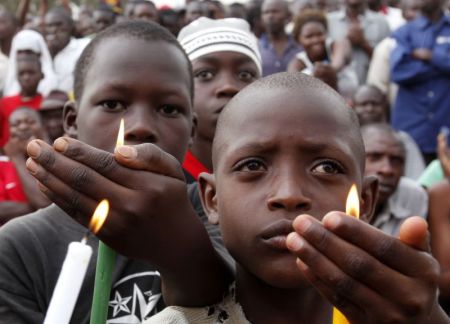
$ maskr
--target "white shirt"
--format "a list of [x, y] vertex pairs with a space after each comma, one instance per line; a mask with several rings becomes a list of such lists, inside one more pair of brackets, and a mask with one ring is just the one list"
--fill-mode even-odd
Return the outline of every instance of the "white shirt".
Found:
[[84, 38], [78, 39], [72, 38], [65, 48], [63, 49], [54, 57], [53, 62], [54, 70], [57, 76], [58, 82], [58, 89], [67, 92], [73, 91], [74, 81], [74, 72], [76, 63], [82, 52], [87, 45], [90, 41], [90, 39]]

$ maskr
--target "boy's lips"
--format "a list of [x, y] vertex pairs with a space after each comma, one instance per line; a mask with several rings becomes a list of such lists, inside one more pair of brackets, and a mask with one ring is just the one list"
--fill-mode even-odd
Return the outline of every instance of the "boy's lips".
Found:
[[294, 231], [292, 225], [292, 221], [285, 219], [281, 219], [271, 224], [265, 228], [262, 232], [260, 236], [263, 242], [273, 248], [281, 250], [287, 250], [286, 243], [286, 238], [288, 234]]

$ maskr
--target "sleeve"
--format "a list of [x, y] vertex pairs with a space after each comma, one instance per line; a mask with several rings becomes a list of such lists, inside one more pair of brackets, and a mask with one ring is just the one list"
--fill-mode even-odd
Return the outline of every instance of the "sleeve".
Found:
[[33, 261], [28, 258], [29, 254], [26, 256], [20, 252], [25, 248], [17, 243], [17, 237], [27, 235], [20, 229], [20, 220], [14, 220], [9, 222], [0, 229], [0, 323], [29, 324], [41, 324], [44, 319], [36, 294], [38, 294], [37, 289], [33, 289], [34, 285], [32, 272], [35, 270], [32, 263]]
[[372, 59], [369, 67], [367, 79], [367, 83], [376, 86], [386, 94], [389, 90], [390, 80], [389, 57], [392, 46], [391, 44], [394, 42], [391, 38], [387, 38], [380, 43], [376, 46], [373, 52]]
[[406, 25], [393, 34], [396, 44], [391, 54], [390, 61], [392, 81], [401, 85], [409, 85], [433, 78], [436, 74], [435, 68], [430, 63], [415, 59], [412, 56], [413, 49], [410, 43], [408, 32], [407, 25]]

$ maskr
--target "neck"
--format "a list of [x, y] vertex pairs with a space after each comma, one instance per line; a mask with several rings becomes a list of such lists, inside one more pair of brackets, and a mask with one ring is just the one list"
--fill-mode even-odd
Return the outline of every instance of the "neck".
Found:
[[37, 91], [31, 92], [26, 92], [22, 91], [21, 90], [20, 95], [23, 101], [24, 100], [29, 100], [36, 96], [37, 95]]
[[331, 311], [331, 305], [311, 286], [307, 286], [295, 289], [286, 289], [276, 288], [268, 285], [245, 270], [237, 263], [236, 292], [236, 299], [240, 303], [247, 318], [250, 322], [255, 324], [272, 323], [282, 323], [289, 324], [330, 323], [332, 314]]
[[195, 136], [193, 144], [190, 149], [190, 150], [193, 154], [208, 170], [212, 172], [213, 171], [212, 160], [212, 141], [203, 137], [199, 136]]
[[283, 31], [285, 30], [279, 30], [281, 31], [271, 32], [267, 34], [269, 39], [269, 40], [274, 41], [285, 41], [287, 38], [287, 34]]
[[427, 13], [423, 13], [425, 12], [421, 13], [427, 18], [434, 23], [440, 20], [443, 14], [443, 11], [440, 9], [437, 10], [433, 12]]
[[11, 48], [12, 41], [12, 37], [10, 38], [2, 39], [0, 43], [0, 48], [2, 53], [7, 56], [9, 57], [10, 52]]

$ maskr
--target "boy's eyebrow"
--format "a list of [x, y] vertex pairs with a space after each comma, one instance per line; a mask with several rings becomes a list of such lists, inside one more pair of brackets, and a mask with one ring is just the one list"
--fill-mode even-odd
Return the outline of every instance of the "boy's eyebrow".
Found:
[[[266, 142], [262, 141], [257, 142], [245, 143], [241, 145], [231, 145], [230, 148], [232, 152], [248, 152], [269, 153], [277, 150], [278, 143], [274, 141], [270, 141]], [[318, 154], [326, 151], [328, 153], [343, 154], [348, 155], [352, 153], [349, 151], [347, 152], [336, 145], [332, 145], [329, 143], [318, 142], [314, 143], [305, 141], [305, 142], [301, 144], [301, 150], [310, 154]]]

